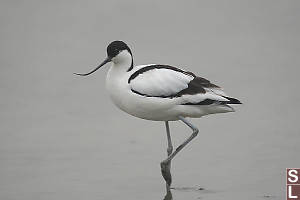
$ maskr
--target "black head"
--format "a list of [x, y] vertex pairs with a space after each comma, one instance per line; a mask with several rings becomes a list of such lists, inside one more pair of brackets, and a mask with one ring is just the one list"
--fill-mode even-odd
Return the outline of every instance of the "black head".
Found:
[[108, 57], [112, 58], [119, 54], [120, 52], [124, 50], [128, 50], [128, 52], [132, 55], [130, 48], [127, 45], [127, 44], [122, 41], [114, 41], [110, 43], [107, 48], [107, 53]]
[[107, 58], [96, 68], [90, 72], [88, 73], [75, 73], [76, 75], [85, 76], [89, 75], [93, 73], [103, 66], [104, 65], [109, 62], [113, 61], [113, 62], [117, 60], [114, 60], [117, 55], [121, 52], [125, 50], [127, 50], [131, 55], [131, 64], [128, 69], [127, 71], [130, 71], [133, 67], [133, 61], [132, 54], [130, 49], [127, 45], [127, 44], [122, 41], [114, 41], [110, 43], [107, 48]]

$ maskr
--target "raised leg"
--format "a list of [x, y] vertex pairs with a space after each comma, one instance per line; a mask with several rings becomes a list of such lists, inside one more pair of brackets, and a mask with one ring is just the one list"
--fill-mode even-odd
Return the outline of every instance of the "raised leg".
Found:
[[[170, 188], [171, 182], [172, 181], [171, 177], [170, 168], [171, 160], [175, 157], [177, 153], [183, 149], [192, 139], [196, 137], [199, 131], [197, 128], [184, 118], [180, 116], [179, 115], [179, 119], [193, 130], [193, 132], [190, 137], [186, 139], [183, 143], [176, 148], [176, 150], [169, 155], [168, 154], [168, 158], [161, 162], [161, 168], [162, 174], [165, 180], [167, 185], [167, 189]], [[168, 127], [167, 124], [166, 122], [166, 127]], [[167, 133], [168, 135], [168, 130]]]
[[[171, 167], [171, 161], [170, 161], [165, 165], [161, 166], [161, 171], [162, 175], [166, 181], [166, 185], [167, 191], [170, 190], [170, 186], [172, 181], [171, 171], [170, 173]], [[167, 121], [165, 121], [166, 130], [167, 136], [168, 146], [167, 151], [167, 155], [170, 156], [172, 154], [173, 150], [173, 148], [170, 133], [169, 122]]]

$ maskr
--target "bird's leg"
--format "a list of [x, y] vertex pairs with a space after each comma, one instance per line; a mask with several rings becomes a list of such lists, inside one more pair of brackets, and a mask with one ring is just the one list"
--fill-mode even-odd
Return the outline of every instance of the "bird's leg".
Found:
[[[170, 191], [170, 187], [172, 180], [171, 171], [170, 173], [171, 165], [171, 159], [170, 161], [165, 164], [166, 165], [161, 165], [161, 171], [162, 175], [166, 181], [167, 192], [169, 189]], [[167, 136], [168, 146], [167, 151], [167, 155], [170, 156], [172, 154], [173, 150], [173, 148], [170, 133], [169, 122], [167, 121], [165, 121], [166, 130]]]
[[171, 155], [172, 151], [173, 153], [173, 149], [170, 133], [169, 122], [167, 121], [165, 121], [165, 123], [167, 135], [168, 144], [167, 153], [168, 156]]
[[171, 160], [175, 157], [177, 153], [183, 149], [192, 139], [196, 137], [199, 131], [197, 128], [184, 118], [180, 116], [179, 115], [179, 119], [193, 130], [193, 132], [190, 137], [186, 139], [183, 143], [176, 148], [176, 150], [169, 155], [168, 158], [161, 162], [161, 168], [162, 174], [167, 184], [167, 188], [170, 187], [171, 183], [171, 175], [170, 170], [164, 170], [166, 169], [170, 166]]

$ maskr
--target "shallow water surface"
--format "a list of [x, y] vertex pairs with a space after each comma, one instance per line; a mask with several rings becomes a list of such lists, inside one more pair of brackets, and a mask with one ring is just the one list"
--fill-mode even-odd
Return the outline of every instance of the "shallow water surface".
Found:
[[[132, 200], [174, 199], [233, 200], [237, 199], [262, 200], [285, 199], [285, 167], [300, 167], [299, 155], [300, 150], [299, 119], [299, 50], [299, 1], [230, 1], [226, 2], [202, 1], [181, 2], [167, 1], [77, 1], [66, 0], [45, 2], [30, 0], [26, 1], [0, 1], [1, 20], [0, 85], [1, 96], [0, 105], [0, 199], [11, 200], [52, 200], [113, 199]], [[164, 123], [147, 121], [134, 118], [118, 110], [110, 101], [104, 85], [108, 65], [91, 76], [85, 78], [74, 76], [72, 72], [84, 72], [94, 68], [106, 55], [105, 49], [110, 40], [123, 39], [132, 48], [135, 64], [158, 63], [179, 66], [224, 87], [228, 94], [241, 100], [244, 104], [236, 107], [237, 112], [210, 116], [191, 120], [200, 130], [199, 135], [172, 161], [173, 188], [167, 197], [164, 182], [161, 176], [159, 163], [166, 157], [167, 144]], [[175, 147], [191, 134], [190, 129], [180, 122], [170, 122], [171, 133]]]

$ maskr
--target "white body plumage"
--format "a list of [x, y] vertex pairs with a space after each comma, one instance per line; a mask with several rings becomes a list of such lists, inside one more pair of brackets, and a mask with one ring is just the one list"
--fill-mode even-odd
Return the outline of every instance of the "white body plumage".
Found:
[[[218, 113], [233, 112], [233, 108], [225, 104], [219, 104], [218, 101], [229, 101], [228, 99], [224, 98], [225, 94], [220, 88], [207, 88], [205, 93], [191, 94], [182, 95], [177, 97], [165, 97], [179, 92], [187, 88], [189, 83], [195, 78], [191, 75], [170, 69], [164, 68], [158, 69], [154, 68], [145, 72], [141, 73], [129, 82], [130, 77], [139, 70], [149, 66], [156, 66], [153, 64], [136, 66], [128, 72], [128, 69], [132, 61], [131, 54], [127, 51], [123, 51], [114, 58], [111, 66], [108, 72], [106, 80], [106, 87], [114, 104], [119, 108], [129, 114], [144, 119], [158, 121], [165, 121], [178, 120], [178, 116], [189, 117], [199, 117], [210, 114]], [[187, 105], [187, 103], [197, 103], [207, 99], [216, 100], [216, 102], [208, 105]]]

